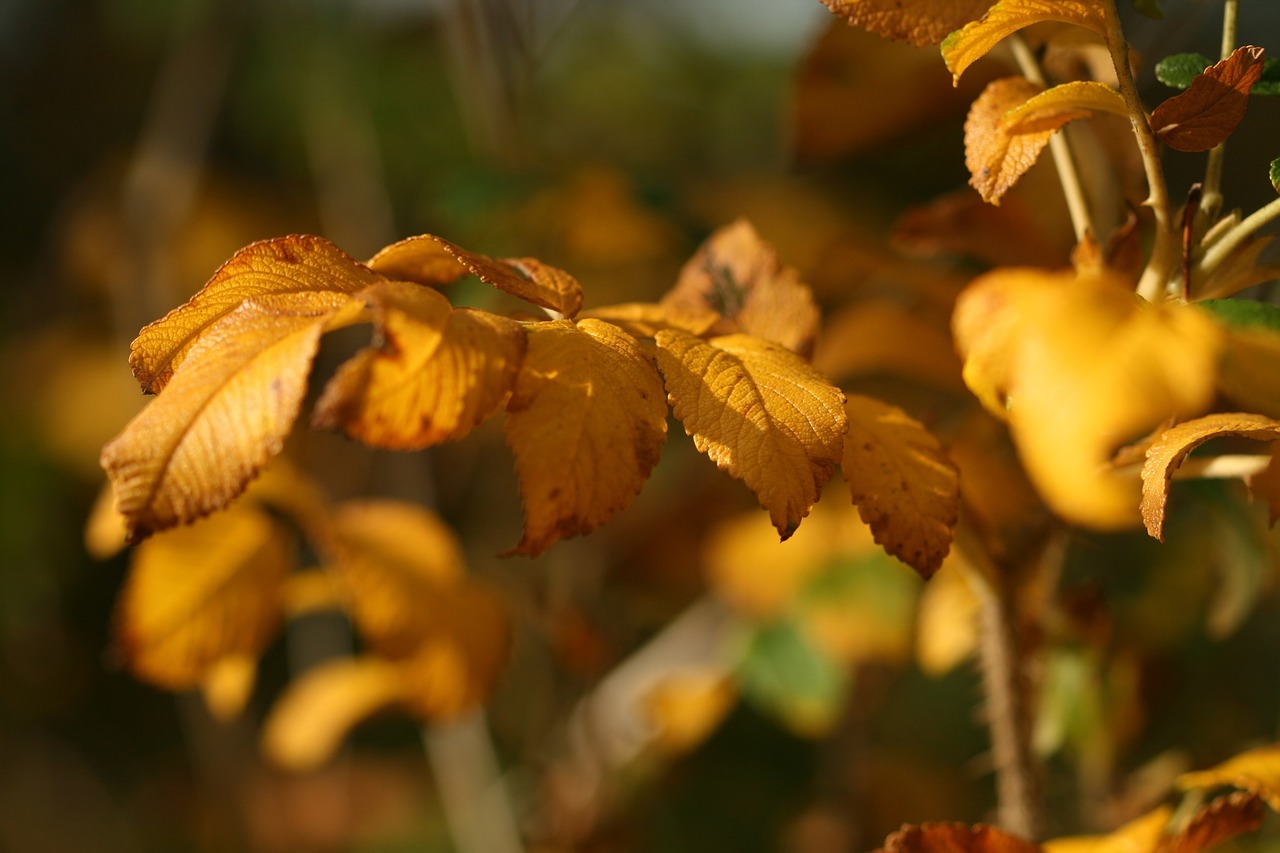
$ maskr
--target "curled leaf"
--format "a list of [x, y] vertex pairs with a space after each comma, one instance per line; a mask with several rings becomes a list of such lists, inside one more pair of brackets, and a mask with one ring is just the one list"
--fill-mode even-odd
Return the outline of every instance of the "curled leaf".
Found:
[[1041, 92], [1040, 87], [1021, 77], [1009, 77], [992, 81], [972, 105], [965, 124], [965, 162], [971, 176], [969, 182], [988, 203], [996, 204], [1034, 164], [1054, 131], [1047, 129], [1024, 133], [1010, 134], [1002, 123], [1003, 117]]
[[834, 13], [845, 18], [850, 25], [862, 28], [877, 35], [917, 46], [935, 45], [940, 43], [948, 34], [981, 17], [994, 0], [922, 0], [905, 5], [899, 0], [823, 0], [824, 4]]
[[942, 55], [956, 82], [971, 64], [985, 55], [1008, 36], [1030, 25], [1044, 21], [1055, 21], [1081, 26], [1101, 35], [1105, 33], [1105, 19], [1102, 4], [1093, 0], [998, 0], [982, 18], [949, 35], [941, 44]]
[[1024, 103], [1011, 109], [1002, 116], [1000, 122], [1005, 131], [1012, 134], [1033, 133], [1048, 129], [1057, 130], [1074, 119], [1087, 117], [1098, 111], [1122, 116], [1128, 115], [1123, 97], [1118, 90], [1105, 84], [1093, 81], [1074, 81], [1052, 87], [1028, 98]]
[[1237, 792], [1226, 796], [1216, 798], [1205, 806], [1197, 810], [1187, 825], [1175, 834], [1165, 839], [1157, 849], [1157, 853], [1199, 853], [1240, 834], [1256, 830], [1261, 826], [1264, 814], [1263, 801], [1257, 793]]
[[1180, 789], [1206, 789], [1225, 785], [1243, 789], [1258, 795], [1265, 800], [1272, 810], [1280, 811], [1280, 745], [1270, 744], [1241, 753], [1208, 770], [1186, 773], [1178, 777], [1177, 784]]
[[1205, 151], [1222, 143], [1233, 133], [1245, 114], [1250, 90], [1263, 73], [1263, 49], [1254, 45], [1236, 48], [1229, 57], [1206, 69], [1194, 79], [1187, 91], [1172, 97], [1156, 107], [1151, 116], [1151, 126], [1157, 137], [1175, 150], [1186, 152]]

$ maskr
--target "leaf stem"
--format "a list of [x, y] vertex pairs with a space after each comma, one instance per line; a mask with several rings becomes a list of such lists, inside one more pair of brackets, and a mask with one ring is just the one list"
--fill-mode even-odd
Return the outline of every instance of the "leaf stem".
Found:
[[[1088, 234], [1096, 234], [1071, 147], [1064, 131], [1050, 136], [1049, 145], [1072, 222], [1077, 243], [1082, 242]], [[1008, 38], [1016, 62], [1024, 77], [1033, 83], [1042, 87], [1047, 85], [1039, 63], [1025, 39], [1019, 33]]]
[[[1202, 185], [1202, 195], [1200, 205], [1201, 222], [1212, 222], [1220, 211], [1223, 201], [1221, 186], [1224, 159], [1225, 143], [1220, 143], [1208, 152], [1205, 175]], [[1225, 0], [1223, 12], [1223, 25], [1220, 58], [1227, 59], [1234, 50], [1237, 36], [1238, 0]]]
[[1255, 212], [1225, 233], [1222, 237], [1206, 250], [1198, 265], [1199, 270], [1205, 274], [1211, 273], [1219, 266], [1256, 231], [1280, 216], [1280, 197]]

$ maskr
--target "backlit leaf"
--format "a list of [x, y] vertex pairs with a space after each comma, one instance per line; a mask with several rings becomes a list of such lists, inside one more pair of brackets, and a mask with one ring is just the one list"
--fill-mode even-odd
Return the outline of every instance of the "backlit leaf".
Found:
[[971, 176], [969, 182], [987, 202], [995, 204], [1034, 164], [1055, 130], [1049, 129], [1026, 133], [1010, 134], [1002, 124], [1003, 117], [1041, 92], [1041, 88], [1022, 77], [1008, 77], [993, 81], [973, 103], [965, 123], [965, 162]]
[[380, 336], [379, 343], [358, 353], [338, 370], [315, 405], [314, 425], [342, 429], [349, 435], [370, 446], [401, 450], [414, 450], [463, 437], [501, 407], [512, 387], [525, 348], [525, 332], [517, 322], [482, 311], [453, 308], [439, 292], [421, 286], [389, 281], [370, 289], [366, 294], [374, 309]]
[[1052, 87], [1033, 96], [1020, 105], [1006, 112], [1001, 118], [1001, 125], [1010, 134], [1032, 133], [1048, 129], [1057, 130], [1073, 119], [1088, 117], [1095, 112], [1103, 112], [1127, 117], [1127, 110], [1123, 97], [1118, 90], [1105, 84], [1093, 81], [1074, 81]]
[[[131, 347], [130, 364], [144, 391], [157, 394], [168, 382], [195, 343], [216, 323], [246, 302], [286, 294], [314, 294], [319, 298], [316, 305], [330, 307], [337, 304], [330, 294], [353, 294], [381, 280], [380, 276], [357, 262], [329, 241], [312, 236], [290, 236], [255, 243], [239, 251], [216, 271], [207, 284], [186, 303], [142, 329]], [[300, 307], [306, 300], [300, 298], [294, 304]]]
[[132, 538], [190, 521], [227, 505], [280, 449], [297, 415], [306, 389], [306, 381], [322, 332], [352, 301], [346, 294], [316, 292], [262, 297], [248, 301], [205, 330], [186, 361], [166, 387], [102, 452], [101, 463], [113, 482], [119, 511], [127, 518]]
[[431, 235], [421, 235], [407, 238], [385, 247], [366, 263], [372, 270], [389, 279], [431, 286], [449, 284], [468, 274], [469, 270], [446, 246], [446, 242]]
[[1269, 442], [1280, 439], [1280, 422], [1264, 416], [1250, 413], [1226, 413], [1209, 415], [1177, 425], [1161, 434], [1147, 450], [1147, 458], [1142, 470], [1143, 492], [1141, 508], [1147, 532], [1154, 538], [1163, 540], [1163, 526], [1172, 473], [1191, 452], [1205, 442], [1219, 437], [1237, 437]]
[[721, 314], [722, 320], [712, 328], [719, 335], [741, 332], [772, 341], [807, 357], [811, 354], [820, 318], [809, 287], [800, 282], [797, 270], [785, 266], [746, 220], [739, 220], [713, 234], [685, 265], [675, 286], [661, 301], [661, 305], [697, 315], [713, 311]]
[[918, 0], [905, 4], [899, 0], [822, 0], [831, 11], [842, 16], [851, 24], [880, 36], [920, 46], [939, 44], [948, 34], [981, 17], [994, 0]]
[[628, 505], [658, 461], [666, 433], [666, 405], [661, 380], [653, 365], [634, 338], [605, 321], [585, 319], [578, 323], [557, 320], [528, 327], [528, 349], [507, 407], [506, 437], [515, 457], [525, 515], [524, 535], [514, 553], [537, 555], [559, 539], [584, 534], [601, 525]]
[[1231, 786], [1255, 793], [1263, 798], [1273, 810], [1280, 811], [1280, 745], [1272, 744], [1241, 753], [1210, 769], [1183, 774], [1177, 778], [1177, 786], [1182, 789], [1206, 789], [1221, 786]]
[[731, 475], [743, 481], [756, 495], [783, 539], [791, 535], [815, 502], [839, 459], [847, 424], [843, 393], [794, 353], [775, 344], [745, 335], [731, 335], [704, 341], [681, 331], [667, 330], [657, 333], [657, 357], [674, 413], [699, 449]]
[[969, 826], [958, 823], [925, 823], [918, 826], [905, 826], [887, 837], [883, 847], [876, 853], [1039, 853], [1039, 846], [995, 827], [979, 824]]
[[949, 35], [941, 44], [941, 51], [948, 68], [956, 81], [973, 62], [985, 55], [1008, 36], [1030, 25], [1044, 21], [1056, 21], [1084, 27], [1101, 35], [1105, 33], [1104, 4], [1098, 0], [998, 0], [982, 18]]
[[1157, 137], [1175, 150], [1187, 152], [1205, 151], [1220, 144], [1231, 135], [1245, 115], [1250, 90], [1263, 72], [1263, 49], [1255, 46], [1243, 46], [1235, 50], [1229, 57], [1206, 69], [1194, 79], [1189, 89], [1163, 102], [1151, 114], [1151, 126]]
[[274, 634], [282, 618], [281, 587], [292, 562], [283, 533], [263, 511], [237, 508], [151, 539], [137, 547], [116, 614], [116, 642], [129, 668], [141, 678], [171, 690], [192, 689], [206, 680], [221, 661], [246, 657], [256, 660]]
[[1169, 806], [1160, 806], [1154, 810], [1125, 824], [1115, 831], [1103, 835], [1063, 837], [1046, 841], [1042, 846], [1045, 853], [1155, 853], [1163, 836], [1165, 828], [1174, 812]]
[[870, 526], [877, 541], [892, 555], [916, 569], [926, 580], [937, 570], [949, 549], [959, 513], [959, 478], [956, 468], [944, 454], [936, 438], [902, 410], [869, 397], [850, 395], [845, 405], [849, 426], [844, 445], [842, 470], [860, 514]]
[[602, 320], [611, 323], [637, 338], [653, 338], [659, 330], [672, 328], [681, 329], [696, 335], [703, 335], [710, 331], [721, 318], [719, 314], [710, 310], [691, 309], [671, 304], [645, 303], [625, 303], [591, 309], [582, 313], [579, 317]]

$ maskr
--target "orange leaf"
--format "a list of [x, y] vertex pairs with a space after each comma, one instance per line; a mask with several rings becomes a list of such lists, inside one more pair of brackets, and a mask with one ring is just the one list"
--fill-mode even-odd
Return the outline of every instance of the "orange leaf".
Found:
[[1151, 126], [1157, 137], [1175, 150], [1186, 152], [1206, 151], [1224, 142], [1234, 131], [1245, 115], [1250, 91], [1262, 74], [1264, 49], [1254, 46], [1242, 46], [1233, 51], [1230, 56], [1196, 76], [1188, 90], [1172, 97], [1156, 107], [1151, 116]]
[[1237, 792], [1226, 796], [1217, 798], [1196, 811], [1189, 823], [1173, 836], [1165, 839], [1158, 848], [1158, 853], [1198, 853], [1242, 833], [1257, 830], [1263, 821], [1263, 801], [1257, 794]]
[[653, 365], [634, 338], [605, 321], [585, 319], [576, 324], [565, 320], [530, 325], [528, 350], [507, 407], [506, 438], [515, 456], [525, 515], [524, 536], [513, 553], [537, 555], [559, 539], [590, 532], [630, 504], [659, 458], [666, 434], [666, 405], [661, 381]]
[[789, 537], [812, 507], [838, 461], [847, 424], [843, 393], [794, 353], [775, 344], [746, 335], [732, 335], [705, 341], [678, 330], [665, 330], [657, 333], [657, 357], [674, 413], [699, 449], [731, 475], [743, 481], [756, 495], [783, 539]]
[[[884, 298], [857, 302], [831, 318], [816, 349], [813, 364], [820, 372], [838, 382], [857, 377], [880, 374], [906, 378], [949, 390], [956, 388], [960, 381], [960, 364], [945, 324], [932, 321], [894, 299]], [[989, 206], [981, 205], [983, 210], [993, 210]]]
[[1089, 117], [1095, 112], [1104, 112], [1121, 116], [1129, 115], [1123, 97], [1114, 87], [1094, 81], [1074, 81], [1052, 87], [1033, 96], [1020, 105], [1011, 109], [1001, 117], [1000, 123], [1007, 133], [1014, 134], [1034, 133], [1046, 130], [1057, 130], [1072, 120]]
[[1182, 774], [1176, 781], [1180, 789], [1207, 789], [1225, 785], [1243, 789], [1261, 796], [1273, 810], [1280, 811], [1280, 745], [1271, 744], [1241, 753], [1210, 769]]
[[431, 235], [420, 235], [401, 240], [380, 250], [366, 263], [372, 270], [389, 279], [432, 286], [449, 284], [468, 274], [469, 270], [446, 246], [446, 242]]
[[995, 827], [979, 824], [970, 827], [959, 823], [927, 823], [917, 826], [906, 826], [888, 836], [883, 847], [876, 853], [1040, 853], [1038, 845], [1007, 833]]
[[1004, 116], [1041, 92], [1040, 87], [1021, 77], [1009, 77], [992, 81], [972, 105], [965, 124], [965, 161], [971, 175], [969, 182], [988, 203], [996, 204], [1034, 164], [1054, 131], [1050, 129], [1014, 134], [1009, 133], [1002, 122]]
[[625, 303], [592, 309], [582, 313], [580, 317], [602, 320], [617, 326], [637, 338], [653, 338], [659, 330], [672, 328], [681, 329], [695, 335], [707, 334], [721, 319], [720, 315], [709, 309], [690, 308], [672, 304], [642, 303]]
[[368, 445], [397, 450], [416, 450], [445, 441], [460, 439], [501, 407], [514, 383], [525, 346], [524, 329], [514, 321], [482, 311], [454, 308], [435, 290], [401, 282], [387, 282], [372, 288], [364, 295], [373, 305], [381, 342], [360, 352], [339, 369], [317, 402], [313, 422], [316, 426], [343, 429], [348, 435]]
[[1030, 25], [1044, 21], [1055, 21], [1082, 26], [1103, 36], [1106, 27], [1103, 4], [1097, 0], [998, 0], [980, 20], [974, 21], [946, 37], [941, 44], [942, 55], [956, 82], [971, 64], [985, 55], [1008, 36]]
[[1163, 837], [1163, 833], [1173, 814], [1172, 809], [1167, 806], [1160, 807], [1124, 825], [1113, 832], [1102, 835], [1065, 837], [1048, 841], [1043, 844], [1044, 853], [1155, 853]]
[[282, 616], [281, 588], [292, 561], [282, 532], [265, 513], [255, 509], [237, 508], [148, 540], [135, 550], [130, 571], [119, 601], [115, 624], [117, 643], [130, 669], [142, 679], [172, 690], [192, 689], [206, 680], [221, 661], [246, 657], [257, 658], [275, 633]]
[[306, 381], [322, 332], [354, 301], [345, 294], [312, 292], [258, 298], [244, 303], [207, 328], [164, 390], [102, 450], [101, 462], [114, 486], [119, 510], [127, 519], [132, 539], [192, 520], [226, 506], [280, 449], [295, 419], [306, 390]]
[[1250, 413], [1220, 413], [1179, 424], [1163, 432], [1146, 451], [1146, 461], [1142, 469], [1143, 491], [1141, 509], [1147, 531], [1152, 537], [1163, 541], [1163, 525], [1172, 474], [1191, 451], [1210, 439], [1230, 436], [1270, 442], [1280, 439], [1280, 422], [1264, 416]]
[[822, 0], [831, 11], [844, 17], [851, 25], [863, 28], [877, 35], [919, 46], [938, 45], [948, 34], [981, 17], [994, 0], [920, 0], [907, 4], [897, 0]]
[[380, 276], [357, 262], [333, 244], [321, 238], [295, 235], [256, 243], [242, 249], [217, 270], [206, 285], [186, 303], [142, 329], [131, 347], [130, 364], [144, 391], [157, 394], [167, 383], [194, 345], [213, 325], [248, 301], [284, 294], [353, 294], [381, 280]]
[[850, 427], [843, 447], [842, 470], [860, 514], [870, 526], [877, 542], [889, 553], [916, 569], [926, 579], [932, 576], [948, 552], [959, 512], [959, 479], [957, 469], [944, 454], [936, 439], [919, 423], [899, 409], [869, 397], [850, 395], [845, 405]]
[[808, 357], [814, 344], [820, 318], [809, 288], [800, 282], [797, 270], [782, 265], [777, 256], [746, 220], [740, 220], [714, 233], [685, 265], [675, 286], [660, 302], [664, 307], [697, 315], [713, 311], [722, 315], [723, 321], [712, 328], [719, 334], [742, 332], [772, 341]]

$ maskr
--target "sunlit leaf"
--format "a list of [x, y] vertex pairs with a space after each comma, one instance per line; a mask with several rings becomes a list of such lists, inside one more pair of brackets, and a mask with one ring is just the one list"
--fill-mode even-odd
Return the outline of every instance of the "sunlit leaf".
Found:
[[430, 235], [420, 235], [401, 240], [382, 249], [367, 262], [369, 268], [389, 279], [431, 286], [449, 284], [468, 274], [470, 270], [446, 247], [447, 242]]
[[668, 330], [657, 333], [657, 357], [674, 413], [699, 449], [731, 475], [743, 481], [756, 495], [783, 539], [791, 535], [816, 501], [840, 456], [847, 424], [843, 394], [792, 351], [748, 335], [731, 335], [704, 341], [681, 331]]
[[656, 742], [658, 748], [669, 754], [687, 751], [702, 742], [719, 724], [732, 708], [737, 699], [737, 689], [727, 673], [717, 670], [678, 671], [657, 682], [644, 696], [643, 703], [646, 716], [657, 731]]
[[1151, 116], [1151, 126], [1158, 139], [1177, 151], [1192, 152], [1205, 151], [1222, 143], [1233, 133], [1245, 114], [1250, 90], [1263, 72], [1263, 49], [1255, 46], [1243, 46], [1235, 50], [1230, 56], [1199, 74], [1186, 91], [1170, 98], [1156, 107]]
[[1199, 853], [1237, 835], [1258, 829], [1262, 824], [1264, 812], [1262, 799], [1256, 794], [1237, 792], [1230, 795], [1217, 798], [1196, 811], [1187, 825], [1163, 842], [1158, 853]]
[[266, 514], [256, 509], [235, 508], [149, 540], [138, 547], [116, 613], [116, 640], [126, 663], [139, 677], [172, 690], [190, 689], [202, 684], [221, 661], [242, 657], [257, 658], [275, 633], [282, 617], [281, 586], [292, 562], [284, 535]]
[[597, 319], [611, 323], [637, 338], [652, 338], [662, 329], [681, 329], [695, 335], [707, 334], [721, 319], [719, 314], [709, 309], [705, 310], [672, 304], [646, 303], [625, 303], [590, 309], [579, 315], [583, 319]]
[[[279, 295], [315, 294], [317, 306], [335, 306], [340, 303], [331, 294], [353, 294], [381, 280], [380, 276], [357, 262], [329, 241], [312, 236], [292, 236], [255, 243], [239, 251], [216, 271], [207, 284], [186, 303], [142, 329], [131, 348], [130, 363], [136, 377], [146, 392], [157, 393], [165, 386], [191, 349], [218, 321], [249, 301], [266, 304]], [[300, 306], [307, 301], [299, 297], [291, 303]]]
[[1105, 33], [1104, 4], [1098, 0], [998, 0], [982, 18], [949, 35], [941, 44], [941, 51], [948, 68], [956, 81], [973, 62], [985, 55], [1008, 36], [1030, 25], [1044, 21], [1056, 21], [1084, 27], [1101, 35]]
[[1129, 822], [1112, 832], [1103, 835], [1063, 837], [1047, 841], [1041, 846], [1046, 853], [1153, 853], [1157, 850], [1173, 812], [1169, 806], [1162, 806]]
[[746, 220], [739, 220], [713, 234], [685, 265], [675, 286], [662, 299], [661, 305], [697, 315], [712, 311], [719, 313], [723, 320], [712, 328], [718, 334], [745, 333], [774, 342], [808, 357], [811, 353], [820, 318], [809, 287], [800, 282], [798, 271], [782, 264], [775, 253]]
[[905, 826], [887, 837], [883, 847], [876, 853], [1039, 853], [1038, 845], [1007, 833], [998, 828], [981, 824], [970, 826], [958, 823], [926, 823], [916, 826]]
[[517, 322], [483, 311], [453, 308], [442, 295], [426, 287], [389, 281], [365, 293], [374, 308], [380, 339], [378, 344], [361, 351], [339, 369], [316, 404], [313, 422], [317, 426], [342, 429], [349, 435], [370, 446], [411, 451], [465, 436], [477, 425], [500, 409], [513, 385], [525, 347], [525, 332]]
[[1163, 541], [1163, 526], [1172, 475], [1189, 453], [1205, 442], [1215, 438], [1237, 437], [1270, 442], [1280, 439], [1280, 422], [1264, 416], [1248, 413], [1226, 413], [1209, 415], [1179, 424], [1161, 434], [1147, 450], [1147, 459], [1142, 471], [1143, 488], [1142, 513], [1148, 534]]
[[849, 428], [845, 441], [841, 465], [854, 502], [878, 541], [888, 552], [917, 570], [926, 579], [936, 571], [949, 549], [959, 513], [959, 479], [957, 470], [943, 452], [936, 438], [902, 410], [869, 397], [850, 395], [846, 403]]
[[988, 203], [996, 203], [1036, 161], [1054, 131], [1050, 129], [1010, 135], [1002, 125], [1003, 116], [1040, 92], [1042, 88], [1021, 77], [1008, 77], [993, 81], [973, 104], [965, 124], [965, 162], [971, 176], [969, 182]]
[[1128, 114], [1123, 97], [1116, 88], [1094, 81], [1074, 81], [1049, 88], [1032, 96], [1003, 115], [1000, 122], [1005, 131], [1012, 134], [1032, 133], [1050, 129], [1057, 130], [1074, 119], [1087, 117], [1098, 111], [1123, 116]]
[[306, 293], [257, 298], [245, 303], [203, 331], [198, 343], [161, 394], [103, 449], [101, 461], [113, 483], [120, 512], [126, 516], [133, 539], [191, 520], [226, 506], [280, 449], [297, 415], [306, 389], [306, 380], [322, 333], [335, 316], [350, 304], [350, 297], [339, 293]]
[[898, 0], [822, 0], [831, 11], [844, 17], [851, 25], [863, 28], [877, 35], [919, 46], [939, 44], [948, 34], [981, 17], [994, 0], [919, 0], [906, 4]]
[[630, 504], [659, 458], [666, 434], [666, 405], [661, 380], [653, 365], [636, 340], [608, 322], [586, 319], [575, 325], [571, 320], [540, 323], [529, 327], [529, 347], [507, 407], [506, 436], [515, 456], [525, 516], [524, 534], [514, 553], [537, 555], [559, 539], [590, 532]]
[[1183, 774], [1176, 779], [1180, 789], [1206, 789], [1222, 786], [1230, 786], [1243, 789], [1261, 796], [1273, 810], [1280, 811], [1280, 745], [1272, 744], [1241, 753], [1210, 769]]

